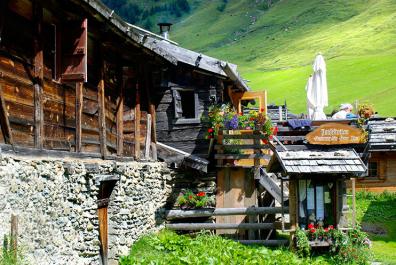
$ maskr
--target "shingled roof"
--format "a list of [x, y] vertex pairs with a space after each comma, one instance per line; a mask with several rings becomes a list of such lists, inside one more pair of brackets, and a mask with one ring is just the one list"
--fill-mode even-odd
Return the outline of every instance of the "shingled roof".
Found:
[[388, 118], [381, 120], [372, 120], [368, 121], [367, 128], [369, 132], [369, 151], [396, 151], [396, 121], [392, 118]]
[[177, 65], [183, 63], [197, 68], [203, 71], [222, 76], [227, 77], [234, 82], [237, 88], [242, 91], [248, 91], [249, 88], [244, 80], [242, 79], [237, 70], [237, 66], [233, 64], [199, 53], [180, 47], [176, 42], [165, 39], [161, 36], [128, 23], [121, 18], [99, 0], [72, 0], [73, 2], [84, 5], [96, 14], [96, 17], [100, 16], [104, 19], [117, 30], [122, 32], [127, 37], [131, 39], [136, 44], [156, 54], [172, 64]]
[[330, 151], [314, 150], [288, 151], [276, 151], [269, 165], [268, 172], [272, 172], [272, 170], [276, 164], [280, 164], [283, 171], [288, 174], [332, 174], [336, 173], [355, 174], [360, 174], [365, 173], [367, 169], [363, 162], [358, 155], [353, 149], [343, 149], [341, 150], [334, 150]]

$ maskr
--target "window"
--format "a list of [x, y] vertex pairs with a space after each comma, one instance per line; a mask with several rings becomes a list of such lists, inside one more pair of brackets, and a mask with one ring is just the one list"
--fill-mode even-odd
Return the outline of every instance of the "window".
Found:
[[369, 162], [368, 167], [368, 177], [370, 177], [377, 178], [379, 175], [379, 165], [378, 161], [371, 161], [373, 162]]
[[198, 94], [193, 90], [195, 89], [190, 89], [172, 88], [173, 101], [174, 105], [174, 112], [175, 124], [183, 124], [200, 123], [199, 114], [199, 105]]
[[298, 191], [299, 205], [298, 209], [299, 217], [299, 224], [301, 228], [307, 228], [308, 224], [313, 222], [316, 224], [323, 221], [324, 226], [335, 225], [335, 212], [334, 208], [335, 204], [335, 192], [336, 186], [334, 182], [324, 182], [311, 179], [307, 179], [305, 180], [299, 180], [298, 187]]

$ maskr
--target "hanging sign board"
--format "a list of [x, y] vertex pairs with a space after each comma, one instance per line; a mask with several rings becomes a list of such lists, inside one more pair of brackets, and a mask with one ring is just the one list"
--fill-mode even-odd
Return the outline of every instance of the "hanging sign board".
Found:
[[364, 131], [358, 128], [357, 128], [343, 124], [333, 123], [327, 123], [322, 125], [310, 133], [306, 135], [306, 139], [310, 144], [321, 145], [332, 145], [353, 144], [357, 144], [366, 142], [366, 137]]

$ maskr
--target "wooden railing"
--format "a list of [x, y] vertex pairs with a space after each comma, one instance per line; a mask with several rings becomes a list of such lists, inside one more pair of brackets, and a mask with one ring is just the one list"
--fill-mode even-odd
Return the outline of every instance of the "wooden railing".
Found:
[[268, 142], [268, 136], [259, 131], [247, 130], [224, 130], [219, 132], [215, 149], [217, 152], [214, 157], [217, 161], [217, 167], [253, 167], [266, 166], [271, 158], [271, 153]]

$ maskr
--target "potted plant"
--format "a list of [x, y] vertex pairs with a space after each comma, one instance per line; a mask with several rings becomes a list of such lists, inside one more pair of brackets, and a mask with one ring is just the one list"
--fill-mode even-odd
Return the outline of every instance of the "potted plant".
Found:
[[181, 192], [178, 197], [177, 200], [177, 204], [181, 209], [185, 210], [190, 209], [194, 209], [207, 207], [210, 203], [210, 199], [209, 198], [205, 192], [201, 191], [197, 193], [193, 193], [190, 189], [185, 192]]

